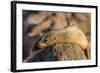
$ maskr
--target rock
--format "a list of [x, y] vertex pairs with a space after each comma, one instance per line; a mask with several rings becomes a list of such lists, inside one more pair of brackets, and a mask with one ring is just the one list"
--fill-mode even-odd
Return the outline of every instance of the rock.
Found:
[[33, 27], [32, 32], [28, 33], [28, 36], [31, 37], [35, 36], [42, 33], [43, 31], [49, 28], [50, 28], [51, 24], [52, 24], [52, 20], [50, 19], [47, 20], [42, 23], [38, 25], [34, 28]]
[[[84, 51], [83, 50], [80, 46], [81, 45], [76, 44], [66, 43], [59, 43], [52, 45], [44, 49], [40, 49], [43, 51], [38, 52], [33, 58], [32, 54], [26, 61], [27, 62], [41, 62], [44, 61], [42, 62], [47, 61], [64, 61], [79, 60], [87, 60], [87, 58]], [[34, 56], [35, 52], [34, 50], [33, 54]]]
[[68, 21], [66, 19], [65, 13], [61, 12], [57, 12], [54, 17], [53, 15], [51, 18], [53, 20], [54, 24], [51, 28], [52, 30], [56, 30], [61, 29], [68, 26]]
[[61, 61], [74, 60], [86, 60], [87, 58], [83, 50], [80, 45], [76, 44], [66, 43], [68, 44], [64, 43], [56, 43], [58, 44], [54, 45], [54, 49], [53, 50], [55, 51], [54, 54], [59, 57], [57, 58]]
[[23, 60], [30, 56], [30, 54], [33, 52], [31, 51], [35, 49], [33, 48], [36, 44], [40, 38], [39, 34], [38, 36], [33, 37], [31, 38], [27, 36], [26, 35], [23, 39], [23, 51], [22, 49], [23, 53]]
[[44, 12], [39, 12], [36, 14], [30, 14], [27, 18], [26, 22], [25, 23], [29, 24], [33, 24], [37, 25], [41, 23], [43, 21], [48, 17], [52, 15], [52, 12], [48, 12], [42, 11]]
[[88, 59], [91, 59], [91, 49], [90, 44], [85, 51], [84, 49], [86, 55]]
[[74, 25], [81, 29], [84, 33], [85, 34], [90, 33], [91, 29], [91, 15], [88, 13], [73, 13], [73, 15], [70, 21], [70, 23], [74, 23], [72, 24]]

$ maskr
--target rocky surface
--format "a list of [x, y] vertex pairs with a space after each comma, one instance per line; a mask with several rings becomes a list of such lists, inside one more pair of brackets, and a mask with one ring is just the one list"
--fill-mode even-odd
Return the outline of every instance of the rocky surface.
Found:
[[66, 43], [58, 43], [56, 44], [55, 44], [44, 49], [40, 49], [37, 51], [40, 51], [36, 53], [36, 51], [33, 51], [32, 55], [28, 56], [30, 57], [28, 58], [23, 62], [35, 62], [50, 61], [66, 61], [71, 60], [69, 61], [74, 60], [87, 60], [88, 58], [88, 57], [80, 46], [81, 45], [76, 44]]

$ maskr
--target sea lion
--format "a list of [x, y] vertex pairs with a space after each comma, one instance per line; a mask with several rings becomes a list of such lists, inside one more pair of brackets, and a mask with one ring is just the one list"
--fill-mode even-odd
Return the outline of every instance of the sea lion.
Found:
[[88, 47], [88, 43], [87, 39], [84, 34], [78, 27], [74, 26], [70, 26], [65, 28], [64, 29], [51, 31], [45, 34], [39, 42], [38, 45], [40, 48], [44, 48], [48, 46], [52, 45], [56, 43], [69, 43], [67, 42], [71, 43], [75, 43], [80, 45], [83, 49], [83, 50], [86, 49], [87, 45]]

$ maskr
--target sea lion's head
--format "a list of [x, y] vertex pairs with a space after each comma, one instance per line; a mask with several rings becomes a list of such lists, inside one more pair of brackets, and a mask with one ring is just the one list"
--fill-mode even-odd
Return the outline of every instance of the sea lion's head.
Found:
[[55, 35], [51, 33], [48, 33], [44, 35], [41, 39], [38, 44], [38, 47], [43, 48], [44, 48], [51, 45], [55, 43], [57, 39]]

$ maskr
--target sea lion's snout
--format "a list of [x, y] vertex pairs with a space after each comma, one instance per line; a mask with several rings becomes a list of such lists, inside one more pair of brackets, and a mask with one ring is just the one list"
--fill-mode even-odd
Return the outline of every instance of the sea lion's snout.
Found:
[[38, 46], [39, 48], [43, 48], [47, 47], [47, 44], [45, 43], [40, 43], [39, 41]]

